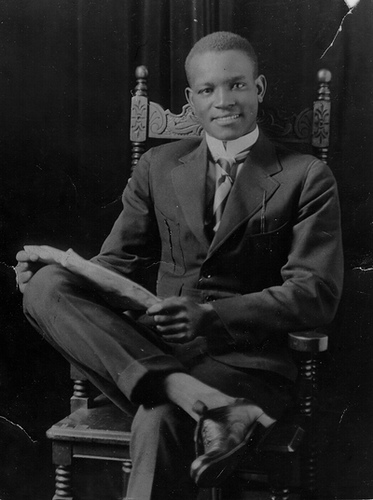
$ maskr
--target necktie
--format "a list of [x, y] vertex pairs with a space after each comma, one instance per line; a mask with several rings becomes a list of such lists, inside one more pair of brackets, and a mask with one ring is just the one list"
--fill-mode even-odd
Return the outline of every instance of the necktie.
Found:
[[231, 165], [230, 161], [224, 158], [219, 158], [216, 163], [219, 167], [217, 174], [217, 180], [214, 201], [213, 208], [214, 222], [215, 222], [213, 230], [216, 232], [220, 224], [222, 215], [227, 199], [229, 193], [233, 184], [233, 180], [231, 176]]
[[223, 212], [228, 196], [233, 184], [237, 170], [238, 165], [244, 161], [248, 155], [250, 150], [246, 149], [237, 155], [234, 160], [229, 160], [225, 158], [220, 158], [216, 161], [216, 165], [218, 165], [217, 180], [214, 201], [213, 207], [214, 223], [213, 229], [215, 233], [218, 230]]

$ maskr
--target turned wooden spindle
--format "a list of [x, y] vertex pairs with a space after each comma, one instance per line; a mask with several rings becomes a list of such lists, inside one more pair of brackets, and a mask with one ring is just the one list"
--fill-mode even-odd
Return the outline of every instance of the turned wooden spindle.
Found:
[[131, 120], [130, 129], [131, 151], [131, 172], [133, 171], [145, 149], [145, 143], [147, 134], [148, 108], [148, 89], [147, 85], [148, 71], [145, 66], [138, 66], [135, 73], [136, 79], [136, 84], [131, 101]]
[[313, 119], [312, 142], [316, 155], [323, 161], [327, 163], [330, 139], [330, 124], [331, 108], [330, 85], [332, 75], [330, 71], [326, 69], [322, 69], [318, 71], [317, 77], [319, 83], [318, 96], [313, 105]]
[[270, 493], [270, 499], [273, 500], [289, 500], [290, 496], [290, 491], [288, 488], [284, 488], [274, 489], [271, 488]]
[[308, 422], [308, 427], [305, 439], [305, 444], [302, 448], [301, 483], [304, 497], [311, 498], [315, 498], [317, 487], [317, 474], [318, 456], [319, 452], [315, 437], [318, 429], [314, 429], [314, 421], [313, 417], [315, 412], [315, 402], [318, 390], [318, 376], [320, 360], [320, 354], [328, 349], [328, 335], [314, 331], [301, 333], [290, 333], [288, 337], [289, 347], [300, 354], [299, 379], [300, 388], [298, 399], [298, 407], [300, 414], [304, 416]]
[[56, 467], [55, 476], [55, 494], [52, 500], [73, 500], [72, 488], [71, 479], [71, 466], [60, 465]]
[[310, 418], [314, 411], [314, 402], [318, 388], [318, 382], [317, 378], [320, 354], [328, 349], [328, 336], [322, 333], [313, 331], [299, 333], [290, 333], [288, 336], [288, 346], [294, 351], [298, 352], [300, 357], [299, 366], [299, 372], [300, 394], [298, 400], [299, 409], [300, 413]]
[[122, 462], [122, 468], [121, 466], [122, 474], [122, 486], [123, 498], [127, 497], [126, 496], [128, 486], [129, 476], [131, 472], [132, 468], [132, 463], [131, 459], [127, 459]]
[[73, 387], [73, 394], [70, 400], [70, 408], [72, 412], [73, 412], [81, 408], [89, 408], [90, 404], [89, 402], [90, 400], [88, 393], [88, 381], [83, 379], [75, 379]]

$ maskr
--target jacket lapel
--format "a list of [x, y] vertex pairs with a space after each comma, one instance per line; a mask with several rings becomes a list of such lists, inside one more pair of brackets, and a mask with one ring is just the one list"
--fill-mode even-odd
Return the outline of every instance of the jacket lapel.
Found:
[[172, 180], [176, 195], [180, 203], [180, 205], [187, 223], [199, 241], [208, 248], [210, 243], [205, 233], [204, 228], [205, 195], [205, 191], [207, 164], [207, 146], [205, 137], [198, 147], [190, 153], [179, 159], [182, 164], [172, 169]]
[[242, 167], [239, 178], [233, 187], [228, 199], [220, 226], [211, 244], [207, 237], [204, 226], [205, 196], [205, 189], [207, 165], [207, 146], [205, 137], [197, 148], [180, 159], [181, 164], [172, 170], [172, 180], [175, 192], [187, 223], [198, 240], [208, 249], [208, 257], [220, 247], [226, 240], [241, 224], [245, 223], [262, 208], [264, 196], [267, 204], [280, 185], [272, 176], [282, 169], [277, 159], [274, 146], [261, 132], [259, 137]]
[[241, 224], [245, 223], [265, 205], [270, 199], [278, 188], [280, 184], [271, 176], [282, 170], [278, 161], [274, 146], [261, 132], [257, 142], [253, 147], [249, 155], [243, 165], [239, 177], [233, 186], [226, 204], [220, 226], [213, 240], [209, 250], [208, 257], [219, 248], [226, 240]]

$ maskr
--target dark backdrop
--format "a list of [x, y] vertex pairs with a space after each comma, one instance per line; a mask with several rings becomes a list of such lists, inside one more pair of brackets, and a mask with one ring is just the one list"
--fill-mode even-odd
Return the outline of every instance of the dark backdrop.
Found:
[[[150, 97], [178, 112], [184, 102], [185, 78], [182, 64], [191, 44], [201, 36], [217, 29], [228, 29], [249, 37], [258, 53], [262, 73], [266, 74], [269, 84], [267, 101], [269, 105], [296, 112], [308, 107], [314, 98], [317, 70], [325, 66], [332, 71], [333, 120], [330, 165], [338, 181], [342, 206], [346, 269], [362, 268], [361, 274], [348, 276], [346, 293], [339, 322], [339, 337], [334, 341], [328, 395], [337, 394], [333, 401], [335, 433], [326, 455], [325, 481], [333, 494], [340, 495], [343, 483], [353, 498], [372, 497], [373, 480], [367, 459], [372, 456], [372, 415], [371, 392], [373, 348], [369, 328], [372, 322], [372, 280], [368, 269], [372, 268], [373, 72], [373, 0], [362, 0], [351, 14], [342, 0], [46, 0], [0, 0], [0, 297], [0, 390], [5, 385], [17, 400], [16, 413], [23, 422], [39, 422], [42, 435], [46, 428], [38, 413], [23, 395], [29, 388], [27, 381], [34, 383], [47, 378], [53, 391], [66, 374], [46, 346], [38, 342], [37, 337], [23, 319], [19, 295], [15, 291], [13, 269], [15, 252], [26, 243], [41, 243], [73, 248], [87, 258], [96, 252], [120, 210], [120, 197], [130, 172], [129, 136], [129, 101], [136, 65], [147, 64], [151, 76]], [[357, 424], [368, 432], [354, 434]]]
[[371, 220], [373, 88], [372, 53], [373, 36], [371, 28], [373, 8], [372, 0], [363, 0], [345, 20], [335, 43], [321, 60], [322, 54], [332, 41], [348, 9], [342, 0], [293, 0], [270, 2], [239, 0], [48, 0], [3, 0], [0, 4], [0, 133], [1, 173], [0, 204], [1, 252], [3, 261], [13, 264], [15, 251], [25, 243], [46, 242], [66, 247], [70, 245], [88, 256], [96, 252], [119, 208], [118, 199], [129, 174], [128, 136], [130, 91], [134, 84], [134, 68], [141, 63], [148, 64], [151, 76], [150, 96], [177, 111], [183, 103], [185, 82], [183, 62], [191, 43], [204, 34], [217, 29], [230, 29], [248, 37], [257, 49], [262, 70], [269, 81], [267, 102], [284, 109], [298, 111], [310, 105], [315, 91], [317, 69], [326, 65], [333, 73], [333, 140], [330, 164], [339, 182], [344, 216], [346, 250], [354, 265], [370, 259], [372, 232]]

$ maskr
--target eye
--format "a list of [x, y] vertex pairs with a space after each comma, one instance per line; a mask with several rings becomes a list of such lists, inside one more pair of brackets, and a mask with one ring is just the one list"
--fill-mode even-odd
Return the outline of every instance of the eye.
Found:
[[245, 83], [243, 82], [237, 82], [232, 85], [232, 89], [240, 89], [238, 90], [245, 88]]
[[199, 95], [205, 96], [209, 95], [213, 92], [212, 88], [208, 87], [207, 87], [200, 89], [198, 92]]

